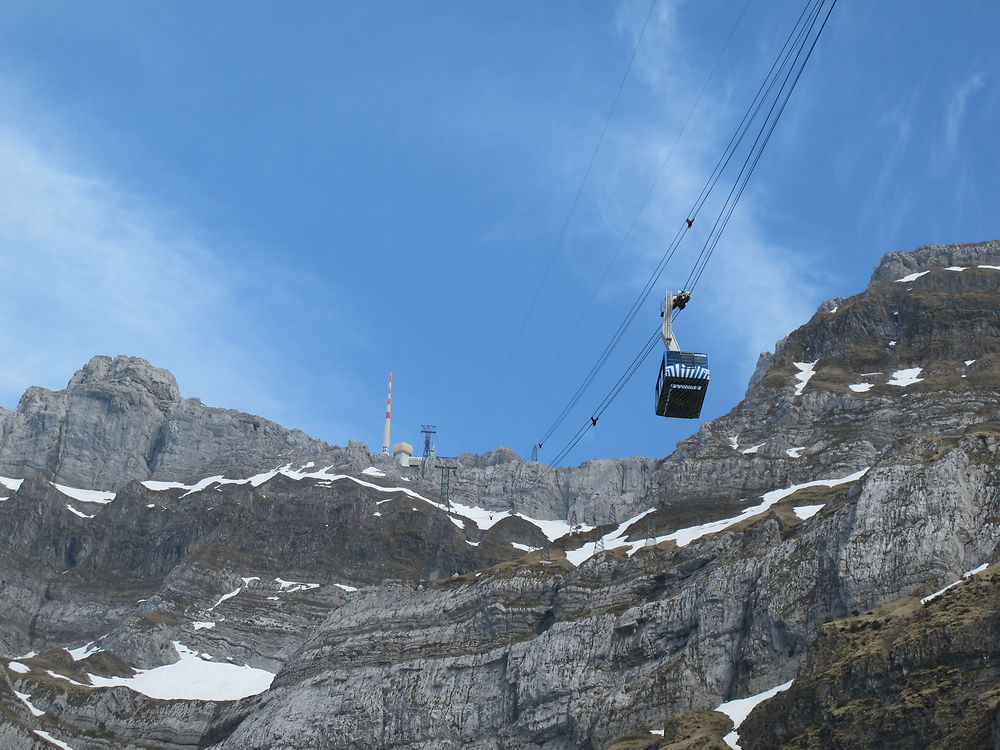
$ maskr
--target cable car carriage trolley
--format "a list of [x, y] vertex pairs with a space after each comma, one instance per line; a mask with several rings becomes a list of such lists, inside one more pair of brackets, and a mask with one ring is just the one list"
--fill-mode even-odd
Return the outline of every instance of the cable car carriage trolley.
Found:
[[655, 409], [658, 416], [677, 418], [699, 418], [710, 378], [707, 354], [682, 352], [672, 330], [672, 317], [674, 309], [682, 310], [690, 299], [690, 292], [680, 290], [676, 295], [667, 292], [661, 311], [663, 319], [661, 337], [667, 350], [662, 359], [656, 383], [656, 394]]

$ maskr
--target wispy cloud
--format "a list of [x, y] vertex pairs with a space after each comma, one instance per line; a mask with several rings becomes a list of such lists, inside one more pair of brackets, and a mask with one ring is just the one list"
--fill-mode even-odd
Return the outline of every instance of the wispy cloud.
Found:
[[[623, 291], [639, 286], [672, 237], [728, 140], [746, 102], [734, 100], [724, 80], [712, 80], [676, 148], [673, 143], [696, 103], [709, 70], [692, 70], [685, 61], [691, 58], [679, 20], [680, 4], [659, 3], [634, 67], [646, 105], [636, 118], [620, 122], [609, 147], [615, 150], [600, 184], [605, 186], [597, 206], [604, 221], [617, 234], [624, 232], [665, 159], [669, 158], [654, 194], [637, 223], [613, 285]], [[777, 243], [767, 228], [767, 190], [755, 175], [717, 250], [698, 291], [699, 304], [712, 312], [706, 332], [741, 358], [749, 371], [761, 351], [770, 349], [775, 341], [808, 319], [819, 300], [816, 269], [807, 261], [810, 248], [790, 248]], [[660, 281], [659, 289], [681, 285], [702, 245], [721, 202], [721, 194], [718, 202], [710, 203]], [[626, 45], [634, 42], [645, 5], [624, 5], [618, 20]], [[751, 313], [745, 304], [733, 304], [733, 300], [755, 300]], [[723, 195], [729, 188], [724, 180], [716, 191]]]
[[[213, 249], [213, 241], [191, 218], [144, 196], [99, 164], [97, 155], [108, 143], [82, 147], [74, 122], [33, 99], [23, 85], [6, 80], [1, 89], [0, 153], [0, 403], [10, 408], [28, 384], [60, 388], [74, 371], [95, 354], [135, 354], [176, 372], [184, 394], [200, 396], [214, 405], [254, 410], [278, 420], [300, 417], [287, 408], [276, 388], [289, 374], [275, 367], [285, 360], [268, 336], [266, 318], [251, 300], [264, 300], [262, 282]], [[271, 271], [266, 298], [273, 302], [294, 272]]]
[[946, 116], [943, 150], [947, 156], [952, 157], [957, 153], [959, 142], [959, 136], [965, 115], [969, 97], [984, 86], [983, 74], [977, 73], [970, 76], [956, 89], [951, 98], [947, 109]]

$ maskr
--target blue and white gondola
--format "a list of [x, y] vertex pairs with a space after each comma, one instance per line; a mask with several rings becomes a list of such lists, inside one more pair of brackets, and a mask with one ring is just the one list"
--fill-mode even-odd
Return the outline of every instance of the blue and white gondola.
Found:
[[661, 335], [667, 350], [662, 359], [656, 383], [655, 411], [658, 416], [677, 418], [696, 418], [700, 416], [710, 377], [707, 354], [680, 351], [676, 338], [673, 334], [671, 322], [673, 308], [682, 309], [691, 296], [688, 292], [680, 291], [677, 296], [667, 293], [661, 313], [664, 319]]
[[706, 394], [710, 376], [707, 354], [669, 351], [663, 355], [656, 385], [656, 413], [660, 416], [678, 418], [699, 418]]

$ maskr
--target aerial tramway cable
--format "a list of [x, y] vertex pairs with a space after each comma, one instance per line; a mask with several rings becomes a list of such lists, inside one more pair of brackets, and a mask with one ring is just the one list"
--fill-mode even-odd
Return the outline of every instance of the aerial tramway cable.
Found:
[[[556, 431], [599, 373], [631, 323], [677, 249], [686, 232], [691, 226], [743, 140], [750, 126], [767, 100], [786, 65], [800, 54], [807, 30], [810, 28], [824, 0], [810, 0], [804, 7], [744, 115], [740, 123], [706, 181], [685, 220], [607, 345], [578, 388], [537, 445], [541, 447]], [[803, 20], [811, 17], [813, 21], [803, 24]], [[809, 14], [810, 4], [814, 11]], [[799, 51], [792, 55], [797, 46]]]
[[[662, 176], [701, 101], [721, 62], [749, 5], [750, 0], [746, 0], [731, 29], [716, 59], [680, 129], [674, 139], [669, 150], [660, 164], [656, 174], [624, 233], [619, 241], [611, 258], [605, 267], [599, 280], [559, 349], [542, 375], [536, 379], [536, 387], [514, 415], [503, 434], [501, 440], [520, 419], [528, 405], [534, 400], [574, 336], [597, 296], [626, 243], [630, 238], [638, 220], [651, 199]], [[693, 220], [689, 220], [687, 226], [691, 227]]]
[[698, 284], [734, 211], [739, 199], [759, 161], [767, 144], [770, 139], [783, 112], [812, 54], [836, 4], [837, 0], [832, 0], [830, 7], [799, 68], [781, 104], [761, 145], [746, 172], [746, 176], [735, 195], [718, 230], [713, 232], [714, 237], [710, 233], [710, 244], [706, 243], [708, 251], [697, 270], [684, 286], [688, 289], [694, 289]]
[[[695, 207], [667, 249], [650, 278], [654, 284], [709, 195], [768, 98], [787, 65], [787, 71], [709, 235], [688, 277], [688, 289], [697, 285], [768, 142], [836, 5], [836, 0], [832, 0], [818, 31], [812, 35], [826, 0], [817, 0], [807, 4], [766, 77], [738, 129], [695, 203]], [[655, 334], [643, 347], [592, 414], [553, 460], [552, 465], [558, 465], [590, 429], [597, 425], [597, 420], [611, 404], [655, 346]], [[648, 295], [652, 285], [648, 282], [596, 364], [539, 445], [549, 438], [563, 421], [602, 366], [634, 317], [637, 307]]]
[[545, 269], [540, 279], [506, 358], [487, 397], [483, 402], [479, 412], [466, 434], [464, 442], [473, 434], [495, 394], [508, 368], [533, 312], [545, 283], [550, 273], [559, 249], [562, 245], [585, 186], [587, 182], [615, 111], [655, 7], [657, 0], [651, 0], [642, 26], [629, 60], [617, 88], [616, 92], [599, 136], [594, 146], [587, 166], [570, 206], [569, 211], [548, 259]]

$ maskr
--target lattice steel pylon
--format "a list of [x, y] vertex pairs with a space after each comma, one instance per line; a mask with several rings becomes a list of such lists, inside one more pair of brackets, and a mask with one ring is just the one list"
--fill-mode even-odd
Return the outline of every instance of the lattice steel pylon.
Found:
[[656, 543], [655, 530], [652, 519], [653, 512], [647, 514], [645, 519], [646, 523], [646, 537], [644, 541], [644, 546], [652, 546]]
[[441, 495], [442, 501], [450, 512], [451, 509], [450, 494], [450, 480], [452, 473], [457, 472], [457, 466], [452, 464], [440, 463], [437, 467], [441, 474]]

